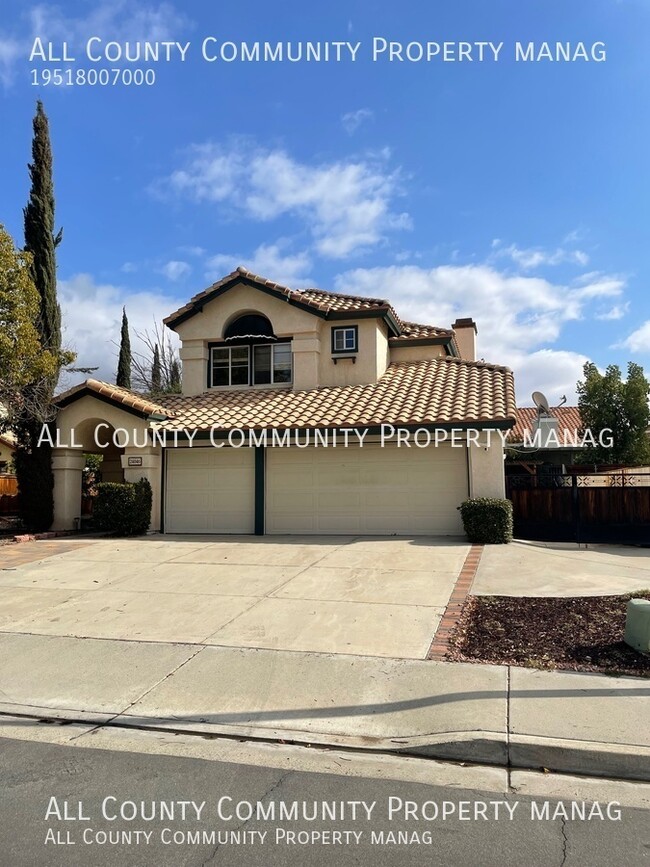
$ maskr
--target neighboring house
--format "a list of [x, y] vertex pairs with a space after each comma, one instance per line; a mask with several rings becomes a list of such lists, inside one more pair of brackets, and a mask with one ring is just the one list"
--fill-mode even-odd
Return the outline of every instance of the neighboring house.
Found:
[[16, 442], [14, 435], [10, 432], [6, 432], [0, 435], [0, 473], [7, 473], [12, 465]]
[[[470, 495], [504, 496], [503, 443], [495, 430], [490, 445], [484, 432], [479, 443], [468, 444], [463, 432], [456, 447], [396, 447], [394, 441], [382, 449], [377, 439], [383, 424], [410, 432], [475, 428], [508, 430], [516, 422], [513, 377], [507, 368], [475, 360], [475, 322], [463, 318], [448, 329], [402, 321], [389, 301], [310, 289], [293, 290], [239, 268], [199, 294], [164, 321], [181, 338], [182, 394], [155, 400], [91, 379], [57, 397], [60, 446], [54, 450], [55, 528], [74, 527], [78, 512], [83, 451], [93, 450], [89, 435], [97, 424], [134, 431], [140, 444], [108, 449], [108, 460], [120, 461], [126, 481], [149, 478], [155, 495], [150, 529], [179, 533], [365, 534], [445, 535], [463, 532], [457, 506]], [[259, 445], [236, 448], [244, 433], [252, 431]], [[179, 448], [170, 447], [173, 432], [179, 432]], [[295, 443], [288, 448], [276, 444], [285, 436]], [[345, 429], [351, 445], [342, 448]], [[189, 448], [186, 432], [196, 437]], [[365, 429], [363, 448], [357, 441]]]
[[[551, 409], [551, 416], [541, 415], [536, 407], [518, 407], [516, 411], [516, 424], [508, 434], [508, 453], [506, 467], [506, 474], [529, 472], [533, 468], [545, 468], [551, 471], [564, 472], [566, 467], [573, 464], [580, 450], [572, 447], [573, 442], [580, 442], [582, 424], [580, 412], [578, 406], [561, 406]], [[561, 445], [555, 445], [556, 439]], [[568, 443], [569, 447], [564, 447], [564, 443]]]

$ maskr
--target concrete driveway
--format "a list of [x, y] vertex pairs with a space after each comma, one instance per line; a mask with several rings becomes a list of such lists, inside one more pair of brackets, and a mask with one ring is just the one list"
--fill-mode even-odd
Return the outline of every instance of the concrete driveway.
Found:
[[560, 597], [622, 594], [650, 588], [650, 549], [619, 545], [531, 542], [517, 541], [506, 545], [485, 546], [471, 592], [477, 595], [534, 596]]
[[16, 554], [0, 566], [0, 632], [181, 643], [424, 659], [470, 546], [464, 542], [430, 538], [157, 536], [130, 540], [98, 540], [50, 545], [39, 558], [39, 542], [30, 543], [34, 559]]

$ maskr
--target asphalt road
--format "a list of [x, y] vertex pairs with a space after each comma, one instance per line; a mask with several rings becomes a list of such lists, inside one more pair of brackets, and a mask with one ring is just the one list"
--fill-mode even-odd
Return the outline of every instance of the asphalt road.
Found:
[[[132, 865], [158, 867], [189, 865], [265, 865], [373, 865], [465, 865], [529, 867], [559, 865], [591, 867], [650, 864], [650, 827], [648, 811], [623, 806], [620, 820], [593, 818], [589, 821], [531, 818], [532, 800], [542, 812], [546, 799], [390, 780], [316, 773], [182, 757], [77, 747], [0, 738], [0, 864], [21, 867]], [[325, 802], [337, 817], [284, 819], [278, 815], [282, 804], [290, 811], [294, 803], [309, 816]], [[276, 809], [276, 818], [254, 815], [260, 801], [262, 813]], [[131, 842], [109, 842], [125, 833], [131, 834]], [[400, 832], [409, 834], [409, 844], [397, 842]], [[550, 815], [558, 802], [550, 800]], [[161, 817], [161, 800], [168, 811]]]

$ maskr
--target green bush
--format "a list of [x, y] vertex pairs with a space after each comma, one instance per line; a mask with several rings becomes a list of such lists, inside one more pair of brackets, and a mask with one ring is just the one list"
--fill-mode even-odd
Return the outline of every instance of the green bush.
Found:
[[93, 510], [94, 521], [97, 529], [107, 531], [120, 536], [142, 535], [149, 527], [151, 517], [152, 495], [151, 484], [143, 478], [136, 483], [121, 483], [103, 482], [97, 485], [97, 495], [95, 499]]
[[465, 531], [470, 542], [492, 544], [502, 544], [512, 541], [513, 533], [513, 522], [512, 503], [506, 499], [481, 497], [483, 498], [471, 498], [463, 502], [459, 507]]

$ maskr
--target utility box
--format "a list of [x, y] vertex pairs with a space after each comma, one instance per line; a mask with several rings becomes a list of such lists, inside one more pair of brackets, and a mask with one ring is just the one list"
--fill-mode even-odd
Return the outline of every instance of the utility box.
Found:
[[628, 601], [627, 608], [625, 635], [624, 639], [627, 644], [639, 652], [647, 654], [650, 653], [650, 601], [643, 599], [633, 599]]

